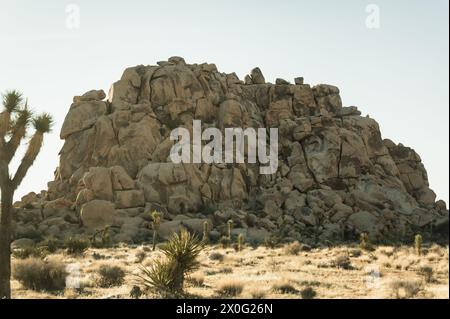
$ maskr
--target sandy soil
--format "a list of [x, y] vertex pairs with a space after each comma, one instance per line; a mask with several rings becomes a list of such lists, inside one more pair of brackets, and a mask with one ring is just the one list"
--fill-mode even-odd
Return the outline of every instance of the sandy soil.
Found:
[[[315, 293], [316, 298], [449, 298], [449, 248], [434, 245], [425, 249], [422, 255], [418, 256], [412, 247], [378, 247], [373, 251], [360, 250], [357, 246], [314, 249], [310, 251], [301, 251], [296, 255], [289, 251], [288, 246], [274, 249], [263, 247], [254, 248], [248, 247], [239, 252], [217, 246], [207, 246], [199, 257], [200, 267], [186, 279], [185, 291], [192, 297], [200, 298], [223, 297], [219, 291], [224, 284], [231, 284], [243, 288], [234, 298], [301, 298], [306, 296], [301, 292], [310, 287]], [[158, 250], [154, 252], [147, 246], [121, 246], [117, 248], [103, 249], [90, 249], [80, 256], [71, 256], [59, 251], [45, 258], [61, 261], [70, 266], [81, 288], [77, 289], [68, 288], [58, 293], [39, 292], [25, 289], [17, 280], [13, 280], [13, 298], [130, 298], [130, 289], [141, 284], [136, 276], [141, 266], [149, 266], [154, 258], [160, 258], [161, 254]], [[103, 264], [120, 266], [126, 273], [124, 284], [109, 288], [98, 288], [98, 269]], [[425, 278], [424, 268], [431, 268], [431, 278]], [[140, 298], [156, 298], [155, 294], [150, 293]]]

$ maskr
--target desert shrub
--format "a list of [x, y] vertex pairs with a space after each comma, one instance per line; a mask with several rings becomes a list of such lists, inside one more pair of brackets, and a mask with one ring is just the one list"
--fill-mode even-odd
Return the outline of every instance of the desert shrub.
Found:
[[297, 241], [295, 241], [291, 243], [286, 245], [284, 248], [284, 253], [287, 255], [297, 255], [300, 253], [301, 249], [301, 244]]
[[369, 240], [369, 237], [367, 233], [361, 233], [360, 236], [360, 247], [362, 250], [373, 251], [374, 249]]
[[180, 234], [173, 234], [165, 245], [160, 248], [165, 256], [165, 260], [156, 260], [149, 268], [141, 267], [142, 272], [138, 276], [141, 282], [147, 289], [151, 289], [161, 293], [177, 294], [182, 292], [185, 276], [197, 268], [198, 264], [197, 258], [203, 248], [203, 242], [186, 230], [182, 230]]
[[212, 260], [222, 261], [224, 259], [224, 255], [220, 253], [216, 252], [214, 252], [210, 254], [209, 259]]
[[45, 247], [30, 246], [30, 247], [19, 248], [12, 250], [12, 254], [14, 258], [21, 259], [26, 259], [31, 257], [44, 259], [49, 254], [48, 250], [45, 249]]
[[349, 270], [353, 269], [350, 259], [348, 256], [349, 255], [338, 255], [340, 256], [336, 257], [332, 263], [332, 266], [338, 268], [342, 269]]
[[354, 257], [360, 257], [362, 255], [362, 251], [359, 249], [353, 249], [349, 251], [349, 256]]
[[303, 289], [300, 292], [302, 299], [313, 299], [316, 295], [317, 294], [315, 290], [311, 287], [307, 287]]
[[98, 273], [99, 277], [97, 282], [99, 286], [103, 288], [107, 288], [117, 286], [121, 286], [124, 282], [125, 273], [123, 269], [122, 268], [118, 266], [103, 265], [98, 269]]
[[235, 297], [241, 294], [244, 288], [244, 284], [240, 281], [236, 280], [228, 280], [221, 282], [218, 287], [217, 292], [220, 296], [231, 297]]
[[421, 283], [417, 281], [403, 280], [400, 280], [392, 282], [390, 286], [393, 292], [395, 297], [398, 299], [407, 299], [412, 298], [418, 294], [422, 289], [422, 287]]
[[13, 278], [19, 281], [25, 288], [40, 291], [57, 291], [65, 288], [65, 282], [67, 274], [64, 264], [56, 261], [44, 261], [38, 258], [28, 258], [28, 259], [16, 261], [13, 265]]
[[272, 289], [275, 293], [276, 292], [283, 294], [295, 294], [298, 292], [296, 288], [293, 285], [286, 281], [281, 281], [279, 282], [275, 283], [272, 285]]
[[59, 240], [52, 238], [47, 238], [40, 242], [37, 246], [38, 247], [47, 251], [50, 253], [55, 253], [60, 247], [61, 249], [62, 244]]
[[110, 235], [110, 228], [111, 227], [107, 226], [103, 229], [98, 230], [91, 236], [89, 245], [95, 248], [107, 248], [111, 246]]
[[426, 283], [431, 283], [433, 280], [433, 268], [428, 266], [423, 266], [419, 268], [418, 273], [423, 276]]
[[67, 253], [73, 255], [81, 254], [83, 253], [89, 248], [90, 244], [89, 240], [84, 238], [70, 237], [65, 240], [64, 245], [66, 248]]
[[187, 282], [196, 287], [202, 287], [204, 283], [204, 279], [205, 279], [203, 275], [201, 274], [193, 274], [187, 277]]
[[268, 248], [273, 249], [277, 247], [279, 245], [281, 241], [279, 237], [273, 235], [268, 237], [264, 239], [264, 245]]
[[221, 245], [223, 249], [224, 247], [224, 249], [229, 247], [231, 243], [231, 239], [230, 238], [226, 236], [222, 236], [219, 240], [220, 245]]
[[266, 296], [266, 291], [259, 289], [255, 289], [257, 288], [253, 289], [252, 289], [249, 293], [252, 299], [264, 299]]
[[133, 286], [129, 294], [130, 298], [137, 299], [139, 299], [143, 294], [143, 293], [140, 287], [138, 286]]
[[140, 251], [138, 251], [135, 256], [136, 258], [135, 262], [138, 263], [142, 263], [146, 257], [146, 252], [142, 250]]
[[232, 273], [233, 272], [233, 268], [229, 267], [224, 267], [220, 269], [219, 272], [219, 273], [228, 274]]

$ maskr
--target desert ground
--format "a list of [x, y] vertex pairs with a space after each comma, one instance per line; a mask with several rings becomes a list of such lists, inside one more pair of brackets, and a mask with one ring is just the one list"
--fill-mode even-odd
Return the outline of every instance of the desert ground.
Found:
[[[215, 245], [205, 247], [198, 257], [199, 268], [187, 276], [184, 291], [187, 298], [317, 298], [361, 299], [370, 298], [449, 298], [449, 248], [436, 245], [425, 246], [419, 256], [413, 246], [376, 246], [370, 251], [360, 248], [356, 245], [327, 248], [303, 249], [301, 244], [295, 243], [276, 248], [260, 247], [245, 247], [240, 251]], [[161, 252], [145, 245], [120, 245], [119, 247], [104, 249], [89, 248], [81, 254], [71, 255], [61, 249], [44, 257], [45, 261], [64, 264], [73, 275], [72, 287], [53, 292], [38, 291], [24, 287], [23, 283], [13, 278], [12, 287], [13, 298], [75, 298], [79, 299], [94, 298], [127, 298], [138, 297], [131, 292], [142, 284], [136, 275], [140, 273], [142, 268], [150, 266], [154, 260], [161, 257]], [[111, 276], [124, 277], [105, 281], [100, 274], [101, 267], [119, 267], [123, 272], [112, 272]], [[24, 259], [14, 257], [13, 262], [13, 273], [17, 271], [17, 265], [30, 262], [30, 258]], [[148, 291], [140, 291], [139, 298], [159, 298], [160, 296]]]

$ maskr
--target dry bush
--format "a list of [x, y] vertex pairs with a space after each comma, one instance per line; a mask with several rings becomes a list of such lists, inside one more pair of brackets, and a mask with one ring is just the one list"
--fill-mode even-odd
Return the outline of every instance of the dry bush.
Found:
[[394, 295], [397, 299], [408, 299], [412, 298], [418, 294], [422, 289], [422, 285], [419, 281], [405, 280], [398, 280], [391, 282], [390, 286]]
[[275, 293], [276, 292], [283, 294], [295, 294], [298, 292], [296, 288], [291, 284], [287, 281], [283, 280], [275, 283], [272, 285], [272, 289]]
[[284, 246], [284, 253], [287, 255], [297, 255], [300, 253], [301, 249], [301, 244], [297, 241], [295, 241], [291, 243]]
[[307, 287], [303, 289], [300, 292], [302, 299], [313, 299], [317, 294], [315, 290], [311, 287]]
[[332, 262], [332, 266], [336, 268], [348, 270], [352, 270], [353, 269], [353, 265], [352, 267], [351, 263], [350, 259], [348, 255], [342, 254], [335, 258]]
[[380, 256], [377, 261], [378, 264], [386, 268], [392, 268], [392, 263], [390, 259], [386, 256]]
[[97, 281], [98, 285], [103, 288], [107, 288], [117, 286], [121, 286], [124, 282], [125, 272], [122, 268], [118, 266], [103, 265], [98, 269], [98, 273], [99, 277]]
[[423, 266], [419, 268], [418, 273], [419, 275], [423, 276], [426, 283], [431, 283], [433, 280], [433, 268], [428, 266]]
[[44, 261], [39, 258], [28, 258], [26, 259], [16, 261], [13, 265], [13, 278], [19, 281], [25, 288], [40, 291], [57, 291], [65, 289], [67, 273], [65, 266], [63, 263], [54, 260], [48, 261]]
[[392, 257], [393, 256], [395, 252], [395, 248], [393, 247], [383, 247], [378, 250], [379, 253], [388, 257]]
[[233, 268], [229, 267], [224, 267], [220, 269], [219, 272], [219, 273], [228, 274], [232, 273], [233, 272]]
[[220, 253], [216, 252], [212, 252], [209, 256], [209, 259], [215, 261], [223, 261], [224, 257], [224, 255]]
[[138, 251], [135, 256], [136, 257], [135, 262], [136, 263], [142, 263], [146, 257], [146, 252], [143, 250], [139, 251]]
[[363, 254], [362, 253], [361, 249], [351, 249], [349, 252], [349, 256], [353, 257], [357, 258], [355, 257], [359, 257]]
[[252, 299], [264, 299], [266, 296], [266, 291], [260, 289], [254, 288], [249, 291], [249, 295], [250, 295]]
[[239, 296], [242, 292], [244, 288], [244, 286], [243, 282], [236, 280], [227, 280], [222, 282], [220, 282], [218, 287], [217, 292], [220, 296], [230, 297], [234, 297]]
[[71, 255], [77, 255], [82, 254], [89, 248], [90, 244], [89, 240], [84, 238], [82, 238], [70, 237], [65, 240], [64, 245], [67, 249], [67, 253]]
[[203, 275], [198, 273], [199, 274], [193, 274], [187, 277], [187, 282], [193, 286], [198, 287], [202, 287], [204, 284], [204, 279], [205, 279]]

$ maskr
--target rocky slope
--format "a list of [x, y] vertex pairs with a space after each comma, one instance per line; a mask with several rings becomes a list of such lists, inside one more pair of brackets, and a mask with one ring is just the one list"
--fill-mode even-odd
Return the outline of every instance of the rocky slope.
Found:
[[[435, 202], [436, 196], [429, 186], [426, 172], [418, 154], [410, 148], [382, 138], [378, 123], [369, 117], [363, 117], [355, 106], [343, 107], [337, 86], [320, 84], [312, 87], [303, 83], [303, 78], [295, 78], [295, 85], [278, 78], [275, 84], [267, 83], [260, 69], [256, 68], [242, 82], [235, 74], [220, 73], [214, 64], [186, 64], [181, 57], [173, 57], [155, 66], [137, 66], [126, 69], [120, 80], [112, 85], [107, 101], [104, 92], [94, 90], [75, 97], [64, 122], [60, 135], [65, 140], [55, 178], [41, 194], [29, 194], [16, 204], [16, 238], [42, 237], [89, 233], [109, 225], [114, 241], [141, 242], [151, 239], [150, 210], [162, 211], [164, 217], [159, 233], [164, 238], [181, 227], [200, 232], [204, 221], [208, 220], [211, 226], [210, 236], [213, 240], [225, 233], [226, 221], [234, 220], [234, 233], [243, 233], [249, 241], [262, 241], [270, 235], [312, 243], [352, 240], [361, 232], [367, 232], [373, 240], [409, 240], [415, 233], [448, 232], [448, 212], [444, 201]], [[193, 119], [201, 119], [203, 127], [255, 127], [279, 127], [279, 169], [274, 175], [259, 175], [258, 164], [175, 164], [170, 162], [169, 151], [174, 142], [169, 139], [170, 130], [180, 126], [191, 128]]]

